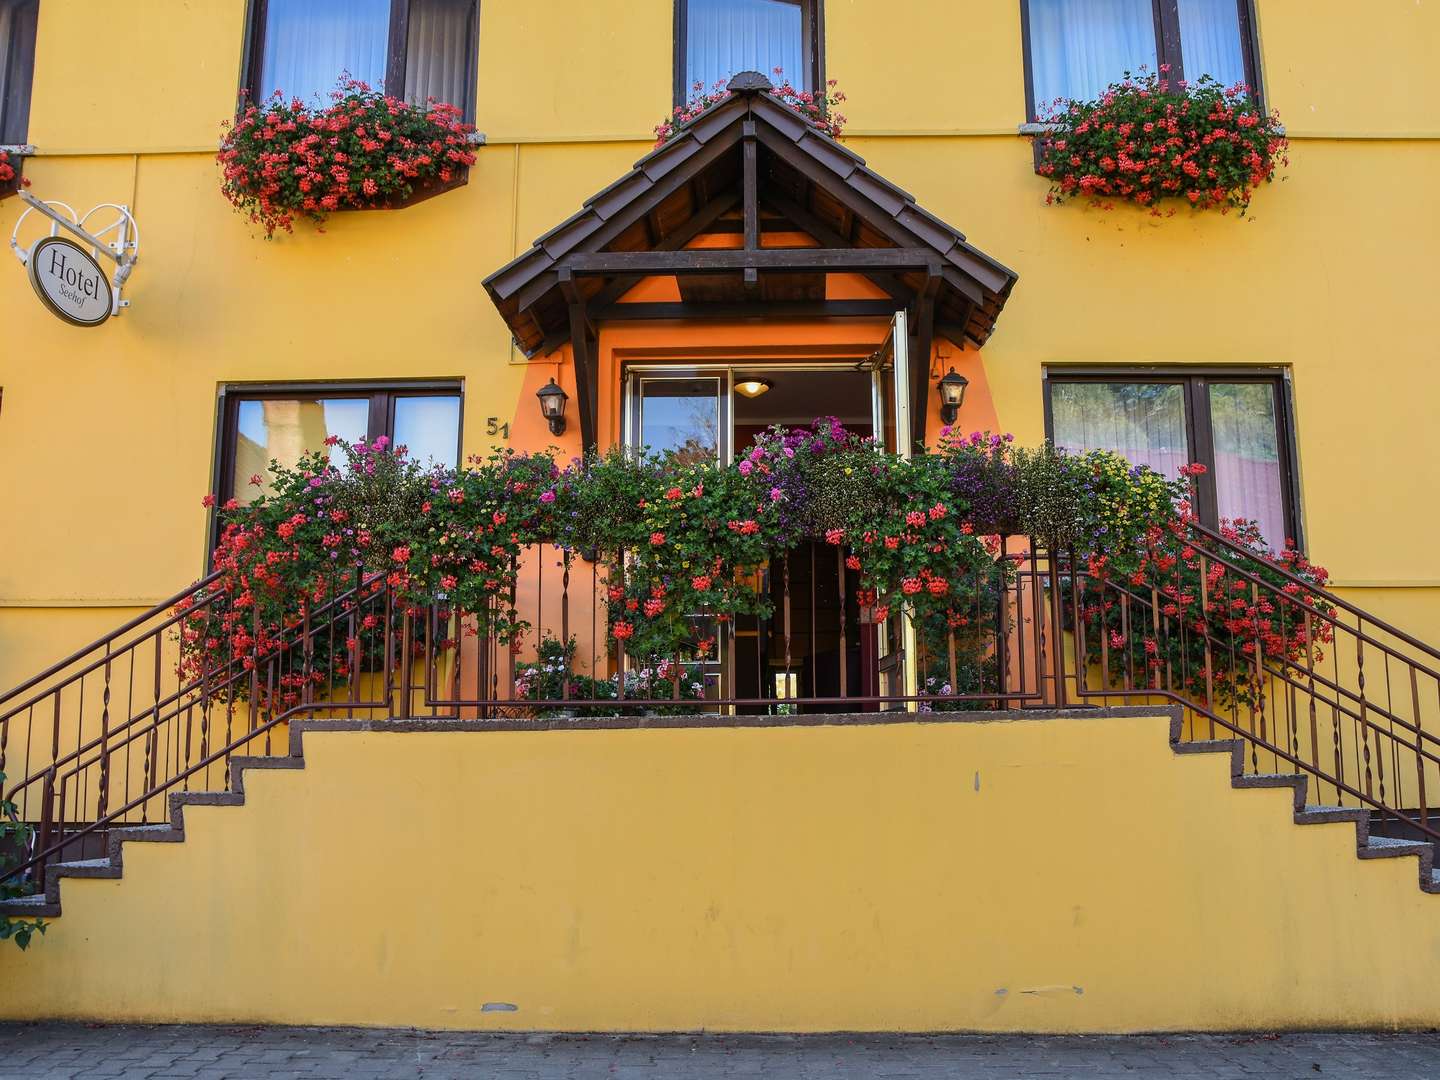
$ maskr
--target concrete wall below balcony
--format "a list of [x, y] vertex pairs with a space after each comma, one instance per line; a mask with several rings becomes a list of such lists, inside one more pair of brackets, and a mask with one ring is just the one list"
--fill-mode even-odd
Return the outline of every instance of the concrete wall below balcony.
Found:
[[405, 1025], [445, 1028], [600, 1030], [919, 1030], [1104, 1031], [1440, 1024], [1440, 900], [1418, 891], [1412, 859], [1358, 863], [1350, 825], [1292, 825], [1289, 790], [1231, 790], [1228, 755], [1173, 755], [1162, 714], [1129, 713], [993, 718], [988, 722], [844, 722], [823, 726], [687, 727], [469, 732], [307, 732], [304, 771], [249, 772], [245, 807], [187, 807], [184, 844], [127, 844], [124, 880], [65, 880], [63, 915], [28, 953], [0, 949], [0, 1016], [133, 1020]]

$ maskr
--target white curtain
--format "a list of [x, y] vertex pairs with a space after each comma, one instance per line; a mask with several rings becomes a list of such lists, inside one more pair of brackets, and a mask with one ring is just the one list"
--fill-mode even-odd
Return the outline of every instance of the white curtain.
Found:
[[1274, 386], [1266, 383], [1210, 384], [1210, 413], [1215, 452], [1215, 476], [1219, 515], [1223, 518], [1242, 518], [1257, 521], [1267, 543], [1278, 551], [1285, 543], [1284, 487], [1281, 469]]
[[802, 12], [799, 0], [686, 0], [686, 95], [693, 95], [696, 81], [707, 91], [740, 71], [755, 70], [778, 82], [774, 72], [777, 67], [790, 82], [801, 89], [812, 89], [804, 49]]
[[1179, 0], [1179, 11], [1184, 72], [1187, 82], [1197, 82], [1202, 74], [1208, 74], [1227, 87], [1246, 82], [1243, 47], [1239, 17], [1238, 0]]
[[1054, 445], [1072, 453], [1100, 449], [1118, 452], [1133, 464], [1147, 466], [1169, 479], [1176, 479], [1179, 468], [1191, 460], [1186, 428], [1184, 388], [1180, 384], [1098, 383], [1052, 383], [1051, 400]]
[[1158, 70], [1154, 13], [1151, 0], [1029, 0], [1030, 50], [1036, 109], [1041, 111], [1056, 99], [1094, 100], [1107, 85], [1120, 79], [1127, 70], [1137, 74], [1143, 64], [1151, 73]]
[[266, 9], [266, 23], [260, 87], [255, 88], [257, 98], [263, 98], [278, 88], [287, 99], [297, 97], [309, 103], [329, 104], [328, 92], [334, 88], [343, 72], [378, 89], [384, 89], [390, 17], [390, 0], [269, 0]]
[[405, 99], [415, 104], [423, 104], [430, 98], [465, 108], [469, 97], [472, 68], [469, 62], [472, 54], [471, 18], [475, 8], [475, 0], [411, 0], [408, 21]]

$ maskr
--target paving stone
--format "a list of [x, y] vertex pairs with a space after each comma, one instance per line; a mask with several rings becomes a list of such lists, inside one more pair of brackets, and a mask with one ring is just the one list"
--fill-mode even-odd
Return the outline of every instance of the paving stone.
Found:
[[734, 1078], [945, 1080], [1111, 1080], [1245, 1080], [1254, 1076], [1293, 1080], [1409, 1080], [1440, 1075], [1440, 1034], [1301, 1034], [1274, 1036], [1013, 1037], [1009, 1036], [685, 1036], [581, 1037], [307, 1028], [26, 1024], [0, 1025], [0, 1080], [80, 1076], [124, 1080], [222, 1080], [263, 1076], [279, 1080], [430, 1080], [482, 1076], [496, 1080], [670, 1080]]

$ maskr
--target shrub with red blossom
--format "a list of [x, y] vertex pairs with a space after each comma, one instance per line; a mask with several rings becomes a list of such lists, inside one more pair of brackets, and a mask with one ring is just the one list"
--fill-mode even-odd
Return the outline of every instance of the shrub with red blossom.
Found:
[[227, 129], [217, 159], [223, 170], [222, 193], [238, 210], [263, 227], [268, 238], [279, 228], [290, 232], [297, 216], [320, 222], [332, 211], [391, 205], [409, 196], [420, 184], [449, 182], [476, 161], [469, 139], [475, 128], [463, 122], [459, 107], [434, 101], [422, 107], [375, 91], [361, 81], [346, 79], [331, 93], [332, 105], [316, 109], [297, 99], [287, 101], [278, 93], [262, 103], [249, 105]]
[[1038, 173], [1052, 182], [1046, 202], [1057, 203], [1078, 196], [1105, 208], [1121, 200], [1155, 209], [1155, 204], [1168, 199], [1184, 200], [1198, 209], [1247, 210], [1256, 187], [1273, 180], [1278, 166], [1288, 164], [1288, 144], [1276, 113], [1266, 113], [1252, 92], [1243, 85], [1226, 88], [1206, 75], [1194, 84], [1171, 84], [1160, 74], [1129, 75], [1106, 89], [1096, 101], [1055, 101], [1035, 119], [1050, 126], [1039, 140]]
[[[767, 92], [775, 99], [801, 116], [823, 133], [836, 139], [840, 136], [847, 118], [835, 110], [846, 99], [844, 92], [838, 89], [837, 80], [829, 79], [824, 94], [796, 88], [783, 75], [782, 69], [776, 68], [774, 74], [782, 81]], [[725, 81], [720, 81], [707, 91], [699, 81], [693, 85], [691, 98], [684, 104], [676, 107], [668, 118], [655, 127], [657, 148], [671, 140], [690, 122], [732, 97]]]

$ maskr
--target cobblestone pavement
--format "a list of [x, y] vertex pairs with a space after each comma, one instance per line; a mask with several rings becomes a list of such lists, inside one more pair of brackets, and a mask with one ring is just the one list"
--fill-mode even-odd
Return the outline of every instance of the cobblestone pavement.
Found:
[[1311, 1034], [1240, 1036], [1029, 1037], [1005, 1036], [666, 1036], [654, 1037], [506, 1036], [486, 1034], [310, 1028], [0, 1024], [0, 1078], [179, 1078], [205, 1080], [233, 1077], [353, 1080], [472, 1077], [494, 1080], [550, 1080], [554, 1078], [660, 1078], [783, 1077], [1028, 1080], [1039, 1078], [1222, 1080], [1253, 1078], [1353, 1080], [1416, 1080], [1440, 1077], [1440, 1034]]

